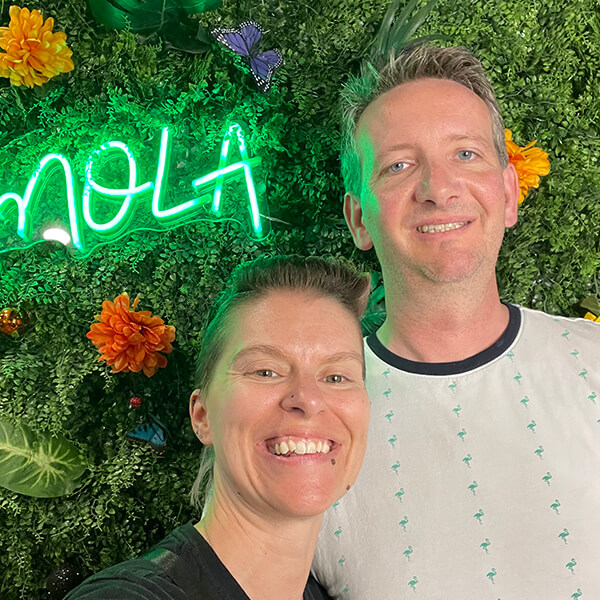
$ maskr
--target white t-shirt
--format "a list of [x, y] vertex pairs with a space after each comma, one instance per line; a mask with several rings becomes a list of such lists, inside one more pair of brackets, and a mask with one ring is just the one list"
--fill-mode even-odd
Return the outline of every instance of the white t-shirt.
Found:
[[363, 468], [354, 487], [326, 513], [312, 569], [333, 597], [351, 600], [398, 600], [403, 598], [437, 600], [571, 600], [600, 599], [600, 326], [587, 320], [557, 317], [509, 305], [511, 316], [509, 327], [497, 343], [476, 356], [456, 363], [416, 363], [391, 354], [373, 334], [366, 342], [367, 385], [372, 403], [369, 443]]

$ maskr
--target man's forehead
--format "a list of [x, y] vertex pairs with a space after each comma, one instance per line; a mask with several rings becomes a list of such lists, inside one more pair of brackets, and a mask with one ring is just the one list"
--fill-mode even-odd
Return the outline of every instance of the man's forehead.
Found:
[[[434, 118], [443, 116], [448, 124], [455, 122], [471, 123], [476, 114], [486, 123], [486, 135], [491, 132], [491, 114], [485, 102], [470, 89], [455, 81], [444, 79], [426, 78], [403, 83], [385, 92], [371, 102], [362, 113], [357, 124], [356, 135], [357, 145], [362, 156], [372, 144], [372, 133], [377, 131], [378, 136], [387, 134], [386, 125], [392, 121], [397, 126], [402, 122], [408, 134], [420, 124], [426, 124]], [[399, 147], [403, 146], [403, 140], [394, 139], [393, 144]], [[459, 129], [454, 135], [469, 135]]]

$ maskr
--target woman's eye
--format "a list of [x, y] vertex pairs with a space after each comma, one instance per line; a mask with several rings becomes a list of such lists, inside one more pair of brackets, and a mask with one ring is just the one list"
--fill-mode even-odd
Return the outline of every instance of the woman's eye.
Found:
[[389, 168], [391, 172], [397, 173], [403, 171], [406, 167], [407, 166], [405, 162], [397, 162], [392, 164]]
[[331, 375], [329, 375], [325, 377], [325, 381], [328, 383], [341, 383], [345, 381], [345, 377], [341, 375], [335, 374]]
[[469, 150], [458, 151], [458, 156], [460, 160], [467, 161], [472, 159], [474, 155], [474, 152]]
[[277, 374], [275, 371], [268, 369], [258, 369], [254, 371], [254, 374], [260, 377], [268, 378], [272, 378], [277, 376]]

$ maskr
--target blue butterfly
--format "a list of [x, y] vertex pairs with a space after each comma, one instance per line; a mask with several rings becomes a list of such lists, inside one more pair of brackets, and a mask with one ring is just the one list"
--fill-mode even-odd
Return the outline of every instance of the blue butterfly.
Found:
[[152, 415], [149, 415], [149, 421], [141, 424], [132, 431], [127, 433], [127, 437], [135, 442], [148, 444], [156, 452], [160, 454], [164, 451], [167, 441], [166, 429], [158, 419]]
[[283, 58], [281, 52], [276, 49], [259, 53], [257, 45], [264, 33], [260, 24], [252, 21], [247, 21], [240, 24], [238, 29], [213, 29], [210, 34], [220, 43], [240, 56], [249, 64], [250, 69], [259, 88], [263, 93], [269, 90], [274, 71], [283, 64]]

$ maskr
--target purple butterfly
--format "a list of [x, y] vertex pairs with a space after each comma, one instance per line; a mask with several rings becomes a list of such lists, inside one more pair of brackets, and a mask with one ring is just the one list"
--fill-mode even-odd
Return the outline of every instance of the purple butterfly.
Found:
[[211, 33], [217, 41], [243, 58], [249, 64], [250, 69], [259, 88], [263, 93], [269, 90], [274, 71], [282, 65], [283, 59], [280, 50], [270, 50], [259, 53], [257, 45], [264, 33], [260, 24], [252, 21], [247, 21], [240, 24], [238, 29], [214, 29]]

